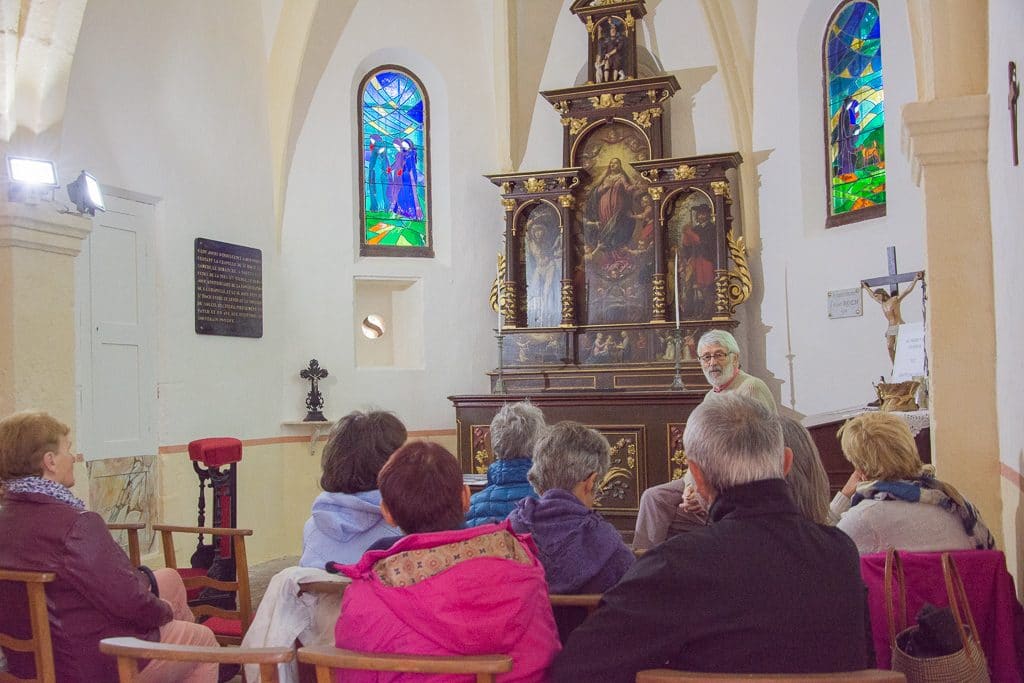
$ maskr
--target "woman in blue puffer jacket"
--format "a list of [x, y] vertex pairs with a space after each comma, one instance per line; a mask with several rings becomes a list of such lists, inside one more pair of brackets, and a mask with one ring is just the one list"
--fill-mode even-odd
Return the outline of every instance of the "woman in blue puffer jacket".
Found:
[[466, 519], [467, 527], [503, 521], [514, 508], [517, 502], [526, 497], [538, 497], [527, 479], [527, 474], [532, 464], [532, 453], [535, 441], [546, 426], [543, 414], [540, 409], [528, 402], [519, 402], [503, 406], [490, 423], [491, 446], [496, 459], [488, 468], [486, 488], [473, 495]]

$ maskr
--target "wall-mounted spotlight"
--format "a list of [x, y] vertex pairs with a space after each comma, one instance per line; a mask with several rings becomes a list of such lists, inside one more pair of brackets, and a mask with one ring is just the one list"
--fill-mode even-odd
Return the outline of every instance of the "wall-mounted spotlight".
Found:
[[67, 190], [70, 201], [74, 203], [79, 213], [87, 213], [94, 216], [96, 211], [105, 211], [104, 199], [98, 182], [95, 177], [83, 170], [76, 180], [67, 185]]
[[9, 182], [8, 195], [9, 201], [16, 202], [35, 203], [41, 200], [48, 193], [52, 196], [54, 190], [59, 186], [55, 166], [52, 161], [6, 155], [7, 174]]

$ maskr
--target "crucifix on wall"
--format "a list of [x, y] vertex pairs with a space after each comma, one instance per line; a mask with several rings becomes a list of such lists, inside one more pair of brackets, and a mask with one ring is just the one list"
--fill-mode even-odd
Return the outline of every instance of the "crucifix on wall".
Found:
[[1010, 113], [1012, 156], [1014, 166], [1019, 165], [1017, 123], [1017, 105], [1020, 93], [1020, 85], [1017, 76], [1016, 66], [1015, 62], [1011, 61], [1008, 64], [1008, 79], [1009, 83], [1008, 106]]
[[[861, 285], [875, 301], [879, 303], [888, 325], [885, 335], [887, 350], [891, 360], [895, 362], [896, 338], [899, 326], [905, 324], [901, 314], [900, 306], [903, 300], [915, 287], [919, 280], [923, 281], [924, 271], [920, 271], [901, 273], [897, 273], [895, 246], [888, 246], [887, 253], [888, 274], [884, 276], [862, 280]], [[907, 282], [912, 282], [911, 286], [900, 295], [898, 285]]]

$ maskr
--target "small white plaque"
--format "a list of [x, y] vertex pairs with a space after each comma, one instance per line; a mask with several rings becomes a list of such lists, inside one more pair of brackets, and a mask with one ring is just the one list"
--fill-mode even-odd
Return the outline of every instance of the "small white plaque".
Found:
[[924, 323], [917, 322], [900, 325], [898, 331], [896, 351], [892, 374], [890, 381], [895, 383], [912, 380], [916, 377], [924, 376], [925, 338]]
[[851, 289], [833, 290], [828, 291], [828, 317], [832, 319], [854, 317], [862, 316], [863, 310], [861, 288], [849, 288]]

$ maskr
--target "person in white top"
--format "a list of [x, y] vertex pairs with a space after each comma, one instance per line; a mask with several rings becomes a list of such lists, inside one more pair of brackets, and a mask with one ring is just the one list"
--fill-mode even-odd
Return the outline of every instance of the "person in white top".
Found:
[[934, 477], [934, 467], [921, 463], [910, 428], [900, 418], [885, 412], [864, 413], [848, 422], [838, 431], [845, 456], [855, 469], [843, 490], [837, 493], [831, 504], [832, 513], [840, 515], [837, 527], [852, 538], [861, 554], [884, 552], [890, 546], [903, 550], [919, 552], [994, 548], [994, 540], [975, 507], [952, 486]]

